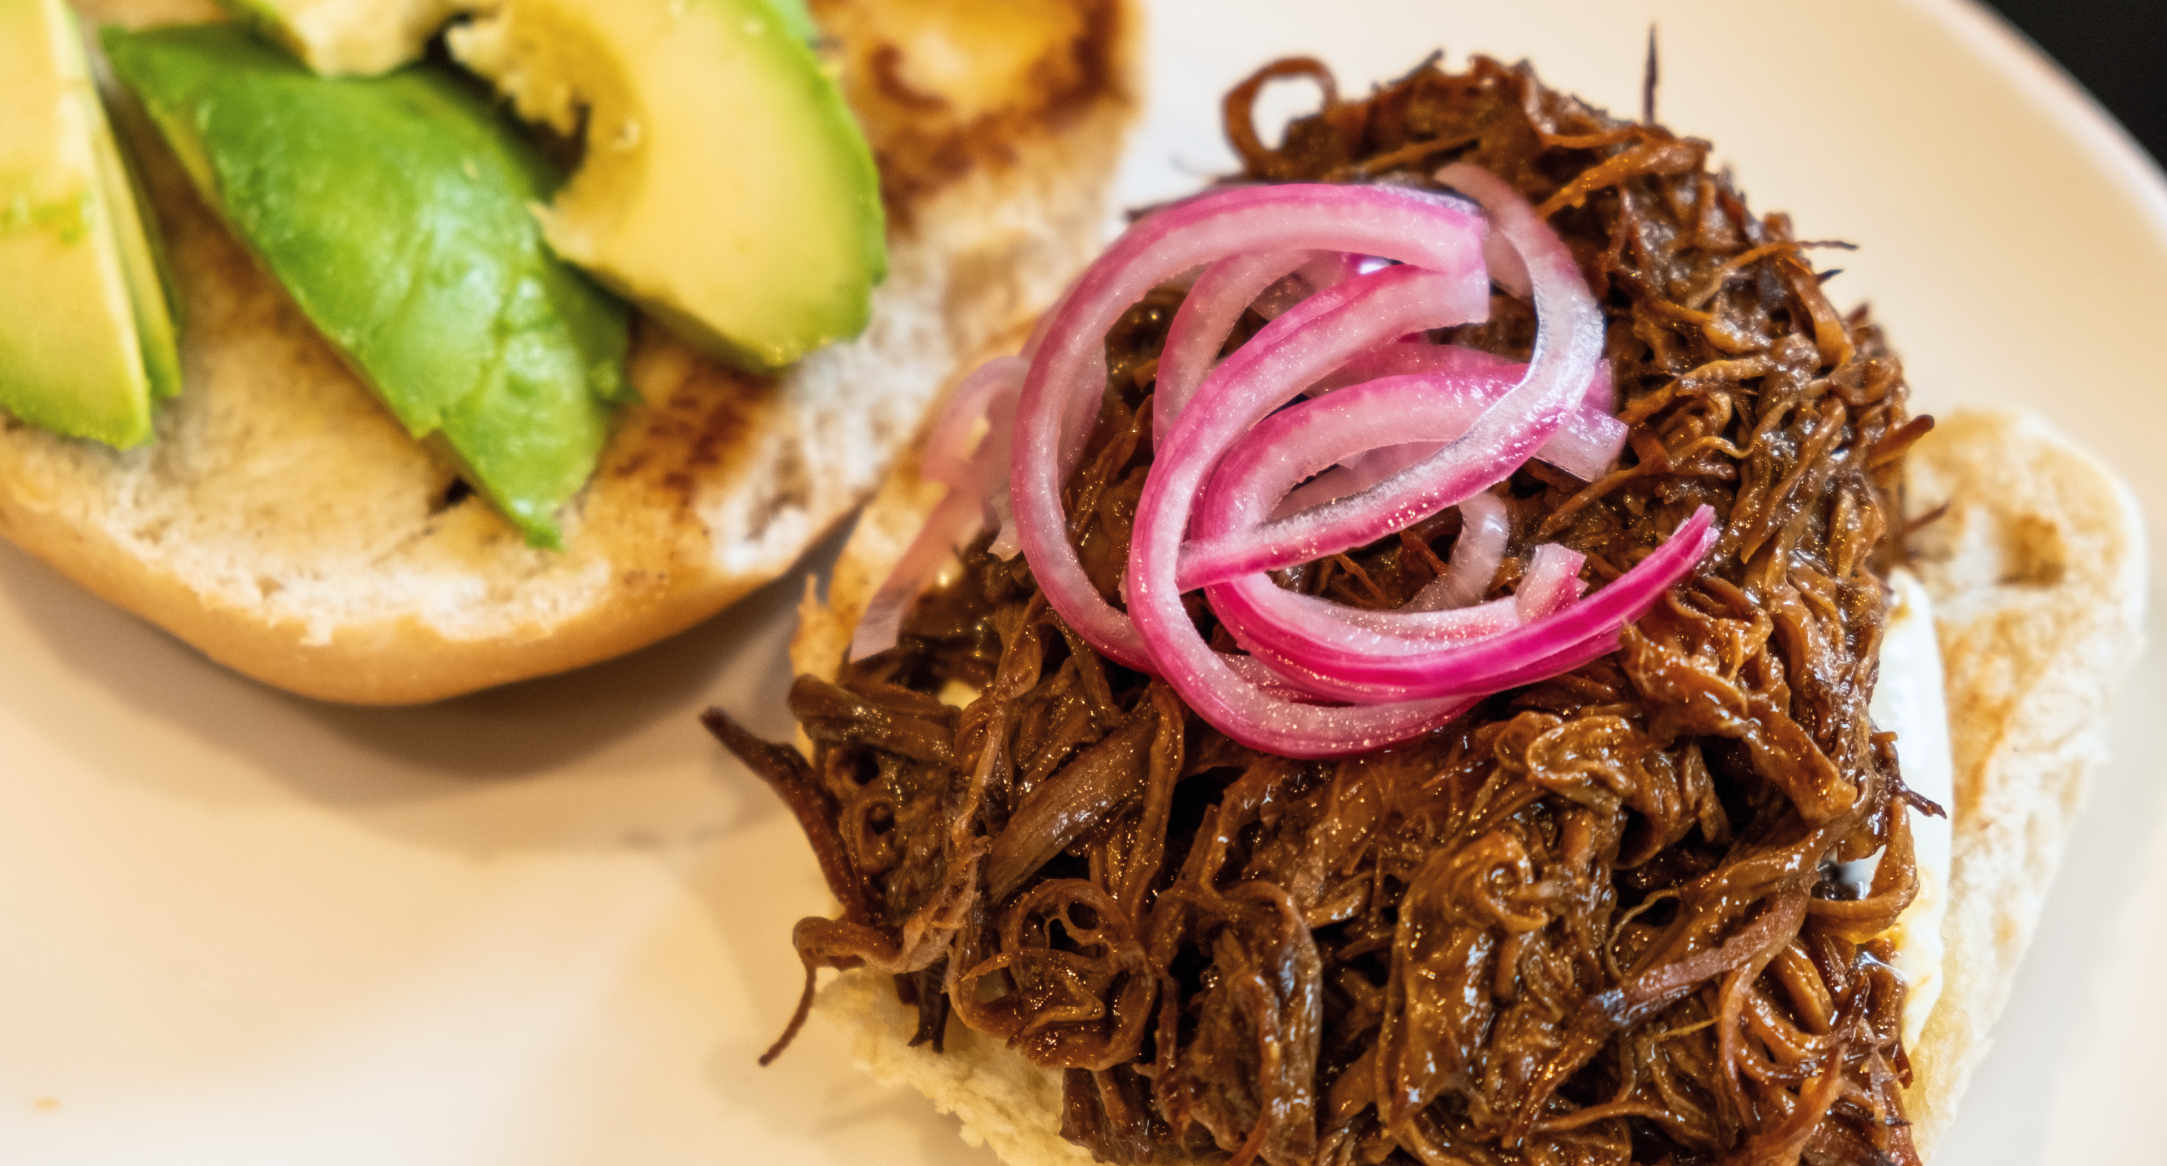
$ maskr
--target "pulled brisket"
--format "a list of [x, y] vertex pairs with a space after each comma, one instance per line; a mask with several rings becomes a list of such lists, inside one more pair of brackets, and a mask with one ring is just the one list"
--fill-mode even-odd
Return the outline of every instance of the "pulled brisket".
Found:
[[[1723, 539], [1699, 573], [1624, 633], [1621, 651], [1564, 676], [1490, 698], [1449, 727], [1400, 748], [1324, 763], [1256, 755], [1210, 730], [1161, 684], [1102, 660], [1049, 609], [1024, 563], [967, 551], [960, 579], [920, 600], [895, 650], [792, 687], [790, 703], [816, 747], [813, 761], [709, 722], [798, 814], [843, 912], [801, 922], [794, 939], [808, 972], [864, 966], [891, 975], [933, 1047], [959, 1022], [1066, 1076], [1062, 1133], [1106, 1162], [1361, 1163], [1916, 1163], [1898, 1090], [1911, 1078], [1899, 1031], [1904, 988], [1881, 936], [1915, 893], [1907, 804], [1890, 737], [1870, 723], [1901, 451], [1931, 423], [1907, 417], [1901, 368], [1864, 312], [1837, 313], [1784, 215], [1753, 216], [1701, 142], [1608, 116], [1538, 84], [1530, 70], [1480, 59], [1457, 75], [1428, 64], [1361, 101], [1342, 101], [1315, 61], [1275, 62], [1228, 96], [1227, 124], [1250, 181], [1417, 181], [1452, 160], [1478, 162], [1528, 195], [1571, 246], [1602, 306], [1630, 446], [1614, 473], [1588, 484], [1531, 461], [1500, 489], [1515, 533], [1491, 594], [1510, 589], [1536, 543], [1557, 540], [1585, 554], [1592, 586], [1615, 578], [1704, 502], [1721, 516]], [[1110, 374], [1092, 447], [1066, 492], [1073, 531], [1091, 578], [1114, 600], [1150, 449], [1152, 371], [1180, 290], [1162, 289], [1132, 309], [1108, 339]], [[1450, 511], [1401, 535], [1281, 574], [1282, 585], [1365, 609], [1399, 606], [1441, 571], [1460, 523]], [[1250, 101], [1269, 78], [1317, 80], [1326, 103], [1270, 149], [1251, 126]], [[1526, 360], [1535, 328], [1528, 306], [1498, 295], [1490, 322], [1451, 330], [1451, 341]], [[1841, 865], [1878, 854], [1870, 883], [1846, 882]], [[960, 709], [935, 697], [959, 683], [977, 694]]]

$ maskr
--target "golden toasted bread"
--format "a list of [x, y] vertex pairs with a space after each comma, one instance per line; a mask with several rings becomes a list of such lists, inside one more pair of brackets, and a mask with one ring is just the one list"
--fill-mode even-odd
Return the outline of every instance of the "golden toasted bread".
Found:
[[[0, 415], [0, 533], [79, 583], [250, 676], [308, 696], [373, 705], [420, 702], [579, 666], [637, 648], [700, 621], [785, 571], [875, 488], [962, 357], [1046, 305], [1096, 248], [1114, 166], [1134, 110], [1135, 15], [1123, 0], [1032, 0], [1005, 5], [829, 0], [814, 5], [885, 176], [892, 274], [876, 292], [873, 324], [857, 341], [823, 350], [776, 378], [760, 378], [700, 358], [656, 325], [636, 326], [629, 372], [646, 403], [621, 410], [595, 479], [562, 513], [565, 551], [533, 550], [441, 461], [411, 441], [243, 247], [217, 222], [150, 134], [131, 135], [168, 244], [185, 314], [185, 392], [160, 410], [154, 443], [126, 453], [52, 435]], [[208, 0], [83, 0], [87, 22], [138, 25], [218, 18]]]

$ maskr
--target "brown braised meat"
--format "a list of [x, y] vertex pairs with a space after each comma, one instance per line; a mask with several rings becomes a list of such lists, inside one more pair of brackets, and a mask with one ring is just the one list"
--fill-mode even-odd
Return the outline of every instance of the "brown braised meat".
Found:
[[[1594, 587], [1614, 578], [1704, 502], [1720, 515], [1723, 539], [1700, 573], [1624, 634], [1621, 651], [1570, 674], [1491, 698], [1453, 725], [1407, 746], [1328, 763], [1257, 756], [1210, 730], [1161, 685], [1102, 660], [1049, 610], [1024, 564], [968, 552], [962, 580], [921, 600], [896, 649], [792, 690], [790, 702], [817, 747], [813, 764], [713, 721], [734, 749], [779, 788], [803, 823], [844, 912], [796, 928], [806, 968], [868, 966], [891, 975], [936, 1048], [948, 1023], [968, 1024], [1066, 1077], [1065, 1135], [1108, 1162], [1363, 1163], [1916, 1162], [1899, 1096], [1911, 1072], [1898, 1034], [1903, 988], [1879, 936], [1915, 893], [1904, 790], [1889, 737], [1869, 723], [1900, 456], [1928, 423], [1907, 418], [1902, 370], [1863, 311], [1839, 315], [1783, 215], [1755, 218], [1698, 141], [1612, 118], [1538, 85], [1529, 71], [1481, 59], [1458, 75], [1428, 65], [1363, 101], [1341, 101], [1314, 62], [1278, 62], [1228, 97], [1228, 125], [1251, 180], [1420, 181], [1448, 160], [1479, 162], [1528, 195], [1571, 245], [1609, 319], [1607, 343], [1632, 441], [1617, 471], [1589, 485], [1532, 461], [1501, 488], [1516, 533], [1492, 594], [1509, 591], [1538, 541], [1583, 551]], [[1108, 341], [1110, 376], [1091, 453], [1067, 489], [1076, 540], [1095, 581], [1113, 598], [1150, 449], [1148, 417], [1156, 354], [1180, 292], [1166, 289], [1133, 308]], [[1283, 585], [1359, 607], [1400, 605], [1441, 571], [1459, 523], [1450, 512], [1405, 534], [1283, 574]], [[1268, 150], [1250, 125], [1249, 102], [1267, 76], [1312, 75], [1328, 101]], [[1499, 295], [1492, 320], [1448, 338], [1525, 360], [1534, 329], [1528, 308]], [[1845, 883], [1837, 866], [1884, 852], [1871, 886]], [[952, 680], [981, 692], [961, 710], [933, 699]]]

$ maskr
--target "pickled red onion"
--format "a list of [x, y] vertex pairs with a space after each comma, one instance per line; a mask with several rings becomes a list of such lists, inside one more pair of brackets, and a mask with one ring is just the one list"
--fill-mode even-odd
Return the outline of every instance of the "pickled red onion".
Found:
[[[1514, 190], [1474, 166], [1454, 165], [1437, 176], [1480, 203], [1485, 222], [1454, 198], [1394, 187], [1263, 186], [1217, 191], [1162, 210], [1137, 225], [1071, 288], [1020, 357], [983, 369], [960, 385], [927, 448], [925, 475], [952, 488], [863, 621], [854, 647], [891, 643], [904, 607], [956, 541], [985, 521], [1004, 524], [999, 542], [1021, 548], [1051, 606], [1108, 658], [1161, 675], [1193, 710], [1238, 742], [1288, 757], [1327, 756], [1381, 747], [1446, 723], [1484, 695], [1564, 672], [1616, 649], [1619, 632], [1696, 566], [1716, 538], [1712, 511], [1703, 506], [1642, 561], [1586, 599], [1579, 554], [1551, 543], [1533, 547], [1514, 593], [1485, 603], [1510, 538], [1505, 506], [1489, 490], [1535, 456], [1588, 481], [1607, 471], [1626, 443], [1601, 349], [1604, 323], [1571, 255]], [[1104, 384], [1104, 335], [1135, 300], [1173, 277], [1193, 278], [1157, 363], [1153, 458], [1132, 528], [1123, 614], [1102, 598], [1083, 572], [1062, 513], [1060, 488], [1080, 462]], [[1361, 611], [1281, 588], [1263, 572], [1355, 548], [1455, 505], [1463, 519], [1446, 570], [1398, 611]], [[1424, 341], [1420, 333], [1484, 318], [1491, 283], [1535, 302], [1538, 335], [1528, 364]], [[1199, 634], [1180, 598], [1198, 587], [1245, 655], [1217, 652]], [[1014, 411], [1013, 432], [962, 453], [976, 416]], [[1237, 321], [1252, 308], [1270, 322], [1213, 368]]]
[[1020, 398], [1010, 474], [1014, 532], [1049, 603], [1100, 652], [1131, 668], [1151, 669], [1151, 656], [1129, 619], [1099, 596], [1070, 543], [1059, 491], [1081, 458], [1089, 434], [1083, 423], [1105, 390], [1103, 336], [1129, 307], [1161, 280], [1241, 252], [1315, 250], [1374, 256], [1419, 266], [1453, 283], [1456, 319], [1416, 322], [1389, 336], [1485, 316], [1488, 280], [1481, 261], [1483, 220], [1458, 201], [1398, 187], [1248, 186], [1203, 195], [1160, 211], [1135, 225], [1085, 272], [1047, 323]]
[[1169, 329], [1155, 377], [1154, 427], [1158, 436], [1167, 433], [1247, 309], [1253, 308], [1267, 320], [1274, 319], [1311, 294], [1388, 264], [1383, 260], [1334, 252], [1278, 252], [1230, 257], [1208, 267], [1190, 287]]
[[[1480, 416], [1470, 428], [1428, 458], [1367, 489], [1283, 518], [1267, 519], [1268, 512], [1239, 514], [1236, 531], [1202, 537], [1181, 550], [1180, 579], [1186, 587], [1202, 586], [1252, 572], [1289, 566], [1360, 546], [1435, 513], [1509, 476], [1561, 427], [1568, 411], [1594, 375], [1604, 339], [1603, 318], [1569, 250], [1513, 189], [1481, 168], [1457, 163], [1440, 171], [1437, 178], [1476, 199], [1489, 215], [1493, 230], [1518, 252], [1525, 264], [1538, 320], [1534, 351], [1522, 381]], [[1265, 338], [1262, 332], [1212, 375], [1218, 377]], [[1197, 404], [1212, 390], [1208, 377]]]
[[1408, 602], [1407, 611], [1433, 611], [1461, 608], [1474, 604], [1487, 592], [1500, 567], [1509, 538], [1510, 524], [1503, 503], [1488, 493], [1472, 496], [1458, 505], [1463, 525], [1454, 543], [1446, 570], [1422, 589]]
[[1165, 436], [1207, 372], [1245, 310], [1266, 290], [1311, 260], [1312, 252], [1267, 252], [1230, 256], [1207, 267], [1188, 292], [1170, 324], [1155, 375], [1153, 428], [1158, 436]]
[[[1463, 433], [1514, 384], [1517, 366], [1506, 362], [1502, 368], [1455, 375], [1387, 376], [1297, 404], [1270, 416], [1233, 445], [1221, 459], [1204, 506], [1208, 509], [1233, 504], [1218, 495], [1240, 495], [1251, 514], [1275, 499], [1274, 518], [1322, 505], [1366, 488], [1430, 456]], [[1615, 459], [1616, 451], [1588, 435], [1596, 430], [1594, 416], [1582, 406], [1533, 455], [1591, 481]], [[1602, 421], [1619, 426], [1615, 418], [1599, 414]]]
[[[1480, 386], [1486, 405], [1526, 376], [1526, 365], [1474, 349], [1451, 345], [1392, 343], [1362, 355], [1308, 389], [1312, 397], [1368, 381], [1396, 375], [1434, 374], [1463, 377]], [[1610, 468], [1626, 444], [1629, 429], [1615, 417], [1615, 396], [1608, 361], [1599, 362], [1585, 392], [1560, 429], [1535, 456], [1586, 481], [1594, 481]], [[1394, 469], [1422, 460], [1411, 456]]]
[[[1454, 643], [1438, 643], [1436, 638], [1374, 630], [1344, 622], [1329, 636], [1290, 617], [1289, 594], [1260, 574], [1205, 589], [1214, 611], [1239, 644], [1287, 679], [1321, 696], [1353, 700], [1410, 699], [1478, 691], [1486, 693], [1512, 686], [1499, 678], [1515, 676], [1524, 663], [1599, 640], [1609, 645], [1593, 655], [1613, 650], [1618, 628], [1643, 616], [1668, 588], [1699, 561], [1715, 541], [1711, 510], [1702, 506], [1657, 550], [1589, 598], [1557, 605], [1507, 631]], [[1311, 675], [1329, 678], [1321, 686], [1304, 682]]]
[[921, 529], [881, 587], [869, 601], [854, 630], [849, 659], [856, 660], [888, 649], [896, 644], [902, 621], [915, 598], [931, 585], [957, 545], [979, 530], [981, 502], [969, 491], [951, 490], [927, 517]]
[[[987, 464], [996, 462], [1005, 474], [1010, 426], [1001, 422], [1012, 421], [1013, 399], [1020, 387], [1028, 365], [1021, 356], [1004, 356], [987, 361], [958, 384], [936, 419], [921, 453], [920, 476], [926, 480], [983, 495], [998, 483], [981, 480]], [[986, 426], [981, 443], [997, 443], [1001, 454], [974, 458], [969, 450], [975, 431], [982, 421]], [[1004, 409], [995, 407], [1004, 397], [1009, 403]]]
[[1015, 400], [1028, 364], [1018, 355], [989, 360], [957, 384], [935, 419], [921, 454], [920, 477], [949, 487], [862, 614], [853, 635], [849, 658], [857, 660], [893, 647], [911, 602], [934, 580], [952, 552], [986, 526], [1000, 527], [1006, 520], [1006, 482]]

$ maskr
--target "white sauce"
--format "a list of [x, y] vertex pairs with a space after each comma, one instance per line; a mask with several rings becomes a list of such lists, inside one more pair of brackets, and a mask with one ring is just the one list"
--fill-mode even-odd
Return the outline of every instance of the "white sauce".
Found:
[[[1943, 674], [1930, 601], [1922, 584], [1912, 574], [1898, 569], [1889, 579], [1895, 596], [1882, 645], [1879, 682], [1869, 706], [1877, 729], [1895, 732], [1898, 757], [1907, 786], [1953, 813], [1953, 768]], [[1903, 1017], [1905, 1047], [1914, 1049], [1943, 986], [1941, 926], [1946, 912], [1951, 865], [1952, 825], [1949, 818], [1914, 814], [1911, 822], [1920, 884], [1916, 899], [1897, 920], [1891, 934], [1896, 951], [1895, 966], [1910, 984]]]

